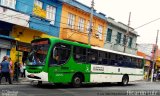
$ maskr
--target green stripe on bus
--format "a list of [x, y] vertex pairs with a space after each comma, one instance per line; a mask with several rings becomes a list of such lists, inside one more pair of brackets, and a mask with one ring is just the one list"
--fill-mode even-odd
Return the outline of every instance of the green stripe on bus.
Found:
[[[114, 75], [123, 75], [128, 73], [102, 73], [94, 72], [88, 73], [89, 72], [83, 74], [101, 74]], [[72, 74], [77, 72], [57, 72], [54, 74], [60, 74], [58, 73], [65, 74]], [[143, 74], [129, 74], [127, 75], [132, 75], [143, 76]]]

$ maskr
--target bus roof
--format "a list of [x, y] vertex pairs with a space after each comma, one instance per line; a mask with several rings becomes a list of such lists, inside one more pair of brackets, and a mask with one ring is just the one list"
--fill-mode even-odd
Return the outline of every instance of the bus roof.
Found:
[[92, 45], [91, 49], [94, 49], [104, 51], [113, 53], [122, 55], [129, 56], [137, 58], [139, 58], [143, 59], [143, 57], [130, 54], [126, 53], [124, 53], [120, 52], [107, 49], [97, 47], [93, 47]]
[[54, 41], [60, 42], [73, 45], [82, 47], [94, 49], [104, 51], [113, 53], [117, 54], [126, 55], [124, 56], [129, 56], [137, 58], [141, 58], [142, 60], [143, 57], [130, 54], [126, 53], [124, 53], [120, 52], [107, 49], [98, 47], [91, 46], [89, 45], [76, 42], [65, 40], [57, 38], [40, 38], [43, 39], [49, 39], [53, 42]]
[[91, 46], [86, 44], [84, 44], [77, 42], [65, 40], [57, 38], [48, 38], [52, 41], [55, 40], [55, 41], [64, 43], [73, 45], [87, 48], [91, 48]]

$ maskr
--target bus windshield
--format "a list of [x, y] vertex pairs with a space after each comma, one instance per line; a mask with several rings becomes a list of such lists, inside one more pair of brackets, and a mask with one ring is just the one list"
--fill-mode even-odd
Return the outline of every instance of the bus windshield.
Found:
[[[46, 57], [48, 52], [49, 46], [49, 44], [42, 44], [35, 42], [37, 43], [32, 43], [32, 49], [30, 53], [28, 58], [29, 62], [28, 65], [44, 65], [45, 63]], [[40, 42], [42, 42], [41, 40]]]

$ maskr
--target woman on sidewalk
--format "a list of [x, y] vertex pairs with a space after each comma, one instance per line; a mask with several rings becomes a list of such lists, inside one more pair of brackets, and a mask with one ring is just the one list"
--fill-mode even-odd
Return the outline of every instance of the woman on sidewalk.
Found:
[[5, 77], [9, 82], [9, 84], [12, 84], [10, 74], [10, 63], [8, 61], [8, 57], [6, 56], [4, 56], [1, 64], [0, 63], [1, 72], [0, 79], [0, 83], [1, 85], [1, 81], [2, 77]]

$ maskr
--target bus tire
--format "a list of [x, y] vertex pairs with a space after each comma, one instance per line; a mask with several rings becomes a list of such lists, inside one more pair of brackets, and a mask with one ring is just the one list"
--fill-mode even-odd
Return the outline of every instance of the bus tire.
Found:
[[77, 74], [78, 75], [73, 76], [72, 81], [72, 86], [76, 88], [77, 88], [81, 87], [82, 83], [82, 76]]
[[42, 85], [42, 81], [38, 81], [38, 84], [36, 85], [41, 86]]
[[122, 79], [122, 82], [120, 83], [123, 87], [124, 86], [128, 85], [129, 79], [128, 75], [124, 75]]

